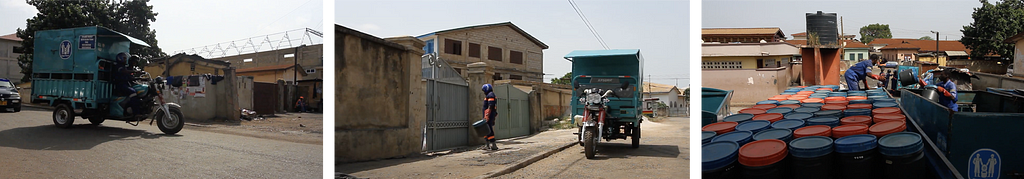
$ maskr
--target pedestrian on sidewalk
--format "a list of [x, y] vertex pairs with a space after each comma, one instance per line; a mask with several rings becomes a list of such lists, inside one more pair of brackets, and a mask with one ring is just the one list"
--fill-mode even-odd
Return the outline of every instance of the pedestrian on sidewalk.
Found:
[[304, 96], [300, 96], [298, 100], [296, 102], [295, 106], [295, 110], [299, 112], [307, 112], [307, 106], [305, 99], [304, 101]]
[[483, 108], [483, 116], [487, 121], [487, 125], [490, 132], [484, 137], [487, 142], [486, 146], [484, 146], [485, 149], [494, 150], [498, 150], [494, 134], [494, 130], [495, 120], [497, 116], [496, 105], [496, 96], [493, 92], [492, 84], [483, 84], [482, 89], [485, 94], [485, 98]]

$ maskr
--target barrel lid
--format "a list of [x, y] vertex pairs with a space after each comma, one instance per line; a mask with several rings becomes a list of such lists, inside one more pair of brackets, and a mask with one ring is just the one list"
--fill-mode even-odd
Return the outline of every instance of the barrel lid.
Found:
[[723, 118], [723, 121], [728, 122], [744, 122], [752, 119], [755, 115], [751, 114], [741, 113], [737, 113], [739, 114], [734, 114]]
[[[843, 111], [837, 110], [823, 110], [815, 112], [814, 111], [814, 115], [817, 116], [834, 116], [838, 117], [841, 116], [841, 112]], [[838, 120], [837, 118], [836, 120]]]
[[737, 142], [731, 141], [717, 141], [702, 145], [702, 170], [706, 171], [709, 170], [713, 170], [721, 168], [727, 166], [736, 160], [740, 146]]
[[775, 104], [779, 101], [773, 100], [763, 100], [765, 101], [760, 101], [755, 104]]
[[751, 107], [751, 108], [756, 109], [760, 109], [767, 110], [773, 108], [774, 108], [778, 105], [774, 104], [759, 104]]
[[821, 103], [802, 103], [804, 104], [800, 104], [804, 107], [812, 107], [819, 108], [825, 104]]
[[882, 99], [888, 98], [888, 96], [878, 95], [873, 95], [869, 94], [868, 98], [873, 100]]
[[712, 131], [702, 131], [702, 141], [709, 142], [717, 133]]
[[783, 128], [776, 128], [774, 129], [770, 129], [759, 132], [753, 135], [753, 140], [777, 139], [786, 141], [787, 139], [792, 137], [792, 130]]
[[881, 108], [882, 107], [894, 107], [898, 106], [898, 104], [894, 102], [882, 101], [877, 101], [873, 103], [873, 106]]
[[877, 143], [876, 141], [877, 137], [873, 135], [863, 134], [853, 135], [840, 138], [835, 140], [835, 151], [839, 153], [855, 153], [870, 150], [875, 148]]
[[825, 98], [826, 101], [832, 101], [841, 100], [845, 100], [848, 98], [841, 96], [833, 96]]
[[775, 108], [788, 108], [793, 109], [801, 107], [799, 104], [782, 104], [784, 105], [780, 105]]
[[716, 123], [713, 123], [702, 127], [702, 131], [710, 131], [715, 132], [720, 134], [725, 132], [728, 131], [733, 130], [738, 123], [736, 122], [720, 122]]
[[815, 117], [805, 120], [809, 123], [835, 123], [839, 122], [839, 119], [836, 117], [827, 116], [823, 116], [821, 117]]
[[872, 113], [875, 114], [897, 114], [901, 113], [901, 112], [900, 108], [892, 107], [886, 107], [882, 108], [879, 108], [872, 110]]
[[[745, 122], [741, 123], [734, 128], [738, 131], [759, 131], [768, 128], [771, 122], [772, 121], [764, 120], [752, 120]], [[756, 115], [755, 118], [757, 117]]]
[[813, 125], [811, 126], [807, 126], [794, 130], [794, 136], [814, 136], [821, 135], [823, 136], [831, 132], [831, 127], [826, 125]]
[[766, 113], [773, 113], [786, 114], [792, 112], [793, 110], [792, 108], [782, 107], [778, 107], [774, 108], [766, 110]]
[[899, 132], [897, 133], [890, 134], [882, 137], [878, 139], [878, 144], [880, 148], [880, 152], [884, 155], [891, 156], [900, 156], [912, 154], [923, 149], [922, 136], [916, 133], [908, 132]]
[[875, 114], [873, 117], [876, 122], [878, 122], [890, 120], [898, 120], [902, 121], [906, 119], [904, 115], [900, 114]]
[[828, 154], [833, 151], [833, 141], [831, 138], [822, 136], [809, 136], [792, 140], [789, 144], [791, 155], [796, 157], [807, 158], [811, 158], [823, 156]]
[[787, 91], [779, 94], [786, 95], [794, 95], [796, 91], [792, 91], [786, 90]]
[[794, 109], [794, 112], [811, 113], [816, 112], [820, 110], [818, 107], [802, 107]]
[[764, 114], [756, 115], [751, 119], [756, 120], [766, 120], [772, 122], [774, 122], [783, 119], [783, 114], [779, 113], [766, 113]]
[[834, 104], [844, 105], [843, 106], [845, 109], [845, 106], [849, 104], [849, 101], [847, 100], [833, 100], [831, 101], [827, 101], [826, 100], [825, 105]]
[[870, 124], [870, 121], [873, 119], [869, 116], [866, 116], [861, 115], [857, 116], [848, 116], [841, 119], [841, 123], [846, 124], [863, 124], [865, 123]]
[[822, 110], [844, 110], [846, 109], [846, 105], [842, 104], [826, 104], [821, 107]]
[[763, 114], [767, 111], [763, 109], [752, 108], [748, 108], [739, 111], [740, 113], [744, 113], [757, 115], [758, 114]]
[[816, 91], [827, 91], [831, 92], [833, 90], [832, 88], [828, 88], [822, 87], [824, 88], [817, 88]]
[[733, 141], [742, 144], [750, 140], [753, 133], [750, 131], [735, 131], [727, 133], [716, 136], [712, 139], [713, 142], [722, 141]]
[[815, 92], [811, 91], [801, 91], [797, 92], [797, 94], [812, 94]]
[[862, 99], [856, 99], [848, 98], [849, 100], [849, 104], [870, 104], [871, 102], [870, 100]]
[[739, 161], [742, 165], [754, 167], [770, 165], [783, 160], [787, 154], [787, 146], [784, 141], [776, 139], [765, 139], [767, 140], [762, 140], [751, 142], [743, 146], [739, 150]]
[[902, 131], [905, 127], [906, 124], [905, 121], [895, 120], [890, 120], [888, 121], [880, 122], [873, 125], [869, 128], [869, 133], [874, 134], [886, 134], [898, 132]]
[[871, 109], [873, 107], [872, 104], [851, 104], [847, 106], [847, 109]]
[[870, 115], [872, 109], [864, 108], [849, 108], [849, 105], [848, 107], [844, 112], [847, 114], [866, 115]]
[[844, 124], [846, 125], [841, 125], [836, 127], [832, 129], [832, 133], [834, 137], [839, 137], [852, 135], [859, 134], [867, 134], [868, 128], [870, 126], [863, 124]]
[[787, 114], [783, 117], [786, 119], [794, 119], [805, 120], [814, 116], [813, 115], [812, 113], [798, 112], [793, 112], [788, 114]]
[[807, 98], [809, 99], [804, 99], [800, 101], [803, 103], [820, 103], [824, 102], [824, 100], [819, 98]]
[[788, 104], [798, 104], [801, 102], [798, 100], [783, 100], [785, 101], [781, 101], [777, 104], [783, 105]]
[[773, 128], [792, 129], [790, 130], [795, 129], [801, 127], [805, 125], [805, 121], [800, 119], [784, 119], [775, 122], [771, 124], [771, 127]]
[[896, 99], [890, 98], [878, 98], [876, 99], [875, 100], [875, 101], [888, 102], [896, 102]]

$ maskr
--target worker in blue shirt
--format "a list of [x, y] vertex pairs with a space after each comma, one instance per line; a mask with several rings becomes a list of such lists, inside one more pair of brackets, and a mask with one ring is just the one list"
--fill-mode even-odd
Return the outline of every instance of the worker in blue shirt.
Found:
[[495, 125], [495, 121], [497, 116], [496, 104], [497, 104], [496, 96], [493, 92], [493, 87], [489, 84], [484, 84], [482, 87], [482, 91], [486, 94], [483, 107], [483, 116], [487, 121], [487, 125], [490, 132], [484, 137], [487, 142], [483, 149], [494, 150], [498, 150], [498, 147], [496, 145], [495, 135], [493, 126]]
[[[870, 68], [876, 64], [875, 61], [877, 60], [869, 59], [857, 63], [848, 69], [846, 71], [844, 75], [847, 84], [850, 91], [857, 91], [861, 90], [858, 82], [863, 81], [866, 89], [870, 87], [865, 79], [867, 77], [878, 80], [882, 78], [879, 75], [871, 74], [871, 70]], [[887, 60], [881, 58], [881, 63], [885, 63]]]
[[[956, 103], [958, 99], [957, 98], [956, 84], [950, 80], [950, 76], [952, 76], [952, 69], [946, 69], [938, 71], [933, 71], [935, 77], [935, 81], [936, 91], [941, 95], [938, 102], [939, 104], [951, 109], [952, 111], [957, 112], [959, 108]], [[922, 84], [922, 86], [927, 85], [923, 79], [918, 82]]]

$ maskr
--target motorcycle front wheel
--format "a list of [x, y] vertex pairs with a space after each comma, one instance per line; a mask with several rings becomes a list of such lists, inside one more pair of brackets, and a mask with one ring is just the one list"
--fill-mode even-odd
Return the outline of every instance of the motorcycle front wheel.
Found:
[[587, 159], [593, 159], [595, 155], [596, 151], [596, 144], [598, 140], [596, 137], [596, 131], [593, 127], [585, 129], [583, 137], [584, 137], [583, 143], [584, 141], [584, 146], [585, 154]]
[[184, 126], [183, 115], [179, 109], [175, 107], [168, 107], [170, 116], [166, 116], [163, 111], [158, 111], [154, 118], [157, 121], [159, 129], [166, 134], [171, 135], [175, 134], [181, 130]]

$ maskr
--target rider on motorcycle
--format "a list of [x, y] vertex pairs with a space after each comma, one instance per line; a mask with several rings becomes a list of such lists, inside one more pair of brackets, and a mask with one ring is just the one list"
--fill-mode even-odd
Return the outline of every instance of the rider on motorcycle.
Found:
[[[135, 78], [134, 73], [139, 71], [135, 68], [138, 64], [139, 58], [136, 56], [129, 57], [129, 55], [125, 53], [121, 53], [116, 56], [115, 65], [114, 78], [113, 82], [115, 87], [114, 91], [114, 95], [117, 96], [113, 105], [114, 109], [122, 109], [119, 114], [117, 110], [111, 110], [111, 115], [116, 116], [123, 116], [123, 112], [128, 108], [131, 108], [133, 112], [138, 110], [138, 105], [142, 100], [133, 97], [137, 96], [137, 92], [133, 87]], [[127, 100], [123, 99], [127, 97]], [[122, 106], [127, 108], [121, 108]]]

